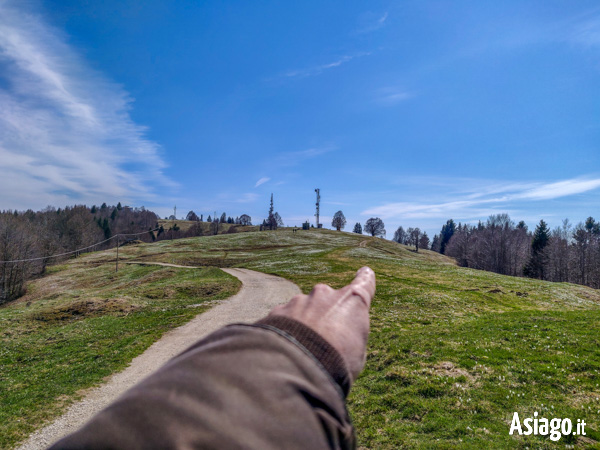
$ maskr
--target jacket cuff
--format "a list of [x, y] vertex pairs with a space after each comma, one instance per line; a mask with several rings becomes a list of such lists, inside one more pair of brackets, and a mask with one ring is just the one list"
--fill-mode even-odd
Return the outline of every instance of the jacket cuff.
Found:
[[343, 391], [345, 397], [347, 396], [351, 383], [349, 373], [342, 357], [338, 351], [327, 341], [320, 335], [311, 328], [298, 321], [285, 316], [275, 315], [264, 317], [253, 325], [273, 327], [289, 335], [309, 351], [324, 368]]

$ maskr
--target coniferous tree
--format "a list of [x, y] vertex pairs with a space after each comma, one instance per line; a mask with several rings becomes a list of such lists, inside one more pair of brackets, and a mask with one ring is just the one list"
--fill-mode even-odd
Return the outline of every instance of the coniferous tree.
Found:
[[524, 274], [529, 277], [534, 278], [545, 279], [545, 270], [547, 263], [547, 256], [545, 251], [550, 239], [550, 231], [545, 221], [541, 220], [534, 232], [531, 244], [531, 256], [524, 270]]
[[108, 218], [104, 218], [102, 224], [102, 228], [104, 232], [104, 236], [106, 240], [112, 236], [112, 234], [109, 223], [107, 219]]
[[186, 220], [191, 221], [199, 221], [199, 219], [196, 213], [192, 210], [190, 210], [187, 215], [186, 218]]
[[440, 240], [439, 235], [435, 234], [433, 238], [431, 244], [431, 250], [439, 253], [440, 251]]
[[419, 241], [419, 247], [428, 251], [430, 242], [427, 232], [424, 232], [420, 238]]
[[116, 207], [118, 211], [121, 211], [122, 210], [122, 206], [120, 202], [118, 202], [117, 207]]
[[353, 232], [358, 234], [362, 234], [362, 226], [361, 224], [357, 222], [354, 227]]
[[273, 195], [271, 192], [271, 196], [269, 212], [267, 220], [267, 226], [272, 230], [277, 229], [278, 225], [278, 221], [276, 216], [274, 215], [277, 214], [278, 217], [278, 214], [274, 212], [274, 208]]
[[446, 247], [453, 235], [456, 230], [456, 226], [453, 220], [449, 219], [446, 224], [442, 226], [442, 229], [440, 235], [440, 253], [444, 254]]

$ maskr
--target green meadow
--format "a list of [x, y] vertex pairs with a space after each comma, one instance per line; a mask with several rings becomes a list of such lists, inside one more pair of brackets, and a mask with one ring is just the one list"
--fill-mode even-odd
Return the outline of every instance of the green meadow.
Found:
[[[240, 283], [216, 267], [244, 267], [281, 276], [298, 284], [305, 293], [318, 281], [338, 288], [349, 282], [358, 268], [368, 264], [377, 274], [377, 292], [372, 307], [367, 366], [349, 396], [349, 408], [357, 433], [360, 448], [565, 448], [565, 444], [590, 448], [600, 443], [600, 293], [587, 287], [511, 277], [457, 267], [450, 258], [427, 251], [414, 252], [411, 248], [378, 238], [325, 230], [297, 231], [284, 229], [273, 232], [253, 232], [184, 239], [121, 247], [122, 260], [173, 263], [201, 268], [184, 269], [123, 264], [115, 274], [115, 250], [89, 254], [50, 269], [46, 276], [30, 283], [25, 297], [0, 309], [0, 392], [0, 448], [14, 446], [36, 428], [55, 417], [88, 389], [121, 368], [169, 329], [180, 325], [237, 290]], [[537, 411], [541, 417], [585, 419], [587, 436], [569, 436], [555, 443], [543, 436], [508, 436], [514, 411], [523, 419]]]

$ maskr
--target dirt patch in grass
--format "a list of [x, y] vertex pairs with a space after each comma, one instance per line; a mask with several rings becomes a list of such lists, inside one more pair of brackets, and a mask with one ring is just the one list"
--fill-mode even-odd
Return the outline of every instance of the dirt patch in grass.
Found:
[[91, 298], [84, 300], [79, 300], [65, 304], [52, 305], [33, 312], [25, 316], [30, 320], [46, 322], [53, 322], [84, 318], [103, 314], [124, 315], [140, 308], [139, 306], [130, 304], [126, 299], [120, 298], [100, 299], [102, 298]]
[[171, 286], [159, 287], [151, 289], [147, 289], [144, 293], [145, 296], [151, 299], [164, 299], [181, 298], [181, 297], [190, 299], [193, 298], [205, 298], [218, 295], [229, 288], [218, 283], [205, 283], [203, 284], [189, 284], [178, 286]]
[[182, 286], [177, 288], [177, 293], [185, 296], [189, 298], [204, 297], [209, 297], [220, 294], [225, 288], [224, 286], [217, 283], [210, 283], [208, 284], [196, 285]]
[[385, 379], [393, 382], [397, 385], [404, 386], [408, 386], [414, 382], [414, 378], [410, 371], [403, 367], [395, 367], [385, 372]]
[[466, 370], [455, 366], [452, 362], [444, 361], [433, 366], [434, 372], [436, 375], [445, 377], [458, 378], [463, 376], [471, 382], [475, 380], [475, 377]]

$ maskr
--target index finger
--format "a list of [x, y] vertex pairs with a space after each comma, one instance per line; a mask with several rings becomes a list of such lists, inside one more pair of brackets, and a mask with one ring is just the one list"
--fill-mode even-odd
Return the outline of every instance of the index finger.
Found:
[[349, 286], [351, 289], [352, 294], [359, 296], [369, 308], [375, 293], [376, 284], [374, 271], [366, 266], [359, 269], [354, 279]]

